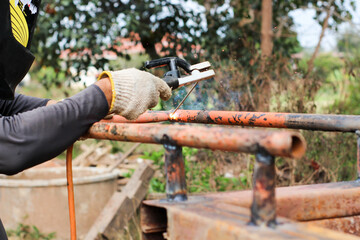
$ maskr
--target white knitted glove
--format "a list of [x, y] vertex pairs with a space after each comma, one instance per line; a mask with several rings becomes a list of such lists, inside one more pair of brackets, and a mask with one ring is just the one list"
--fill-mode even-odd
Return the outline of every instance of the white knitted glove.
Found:
[[99, 79], [107, 77], [110, 79], [112, 86], [112, 100], [109, 112], [109, 114], [116, 113], [130, 120], [134, 120], [148, 109], [155, 107], [158, 103], [159, 97], [164, 100], [168, 100], [171, 96], [171, 90], [165, 82], [159, 78], [149, 73], [133, 68], [116, 71], [105, 71], [100, 74]]

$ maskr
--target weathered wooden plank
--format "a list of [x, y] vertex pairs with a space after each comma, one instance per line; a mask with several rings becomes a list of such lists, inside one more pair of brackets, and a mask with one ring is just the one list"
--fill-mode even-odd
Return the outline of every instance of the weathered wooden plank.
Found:
[[89, 231], [84, 240], [102, 239], [104, 238], [109, 239], [114, 238], [125, 225], [139, 206], [141, 202], [144, 198], [147, 192], [149, 182], [153, 175], [154, 171], [149, 164], [143, 163], [135, 171], [130, 180], [121, 192], [115, 192]]

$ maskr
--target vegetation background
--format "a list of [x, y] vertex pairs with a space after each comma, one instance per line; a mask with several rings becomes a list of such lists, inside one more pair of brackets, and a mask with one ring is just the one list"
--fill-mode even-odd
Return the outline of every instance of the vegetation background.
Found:
[[[37, 61], [31, 72], [32, 83], [20, 89], [23, 93], [58, 99], [69, 96], [80, 90], [71, 88], [72, 82], [81, 82], [81, 74], [94, 67], [99, 71], [107, 69], [114, 70], [127, 67], [142, 68], [144, 61], [167, 56], [180, 56], [191, 63], [210, 61], [215, 69], [216, 75], [214, 79], [200, 83], [195, 92], [184, 104], [183, 109], [208, 109], [243, 111], [262, 111], [308, 113], [360, 114], [359, 78], [360, 74], [360, 26], [353, 22], [351, 13], [356, 7], [356, 0], [302, 0], [223, 0], [219, 1], [207, 0], [180, 1], [172, 0], [145, 0], [141, 1], [107, 0], [42, 0], [43, 8], [39, 18], [32, 49], [36, 56]], [[277, 185], [281, 186], [349, 180], [356, 179], [356, 136], [352, 133], [336, 133], [301, 131], [308, 143], [307, 154], [299, 161], [279, 158], [276, 163]], [[189, 192], [225, 191], [251, 188], [251, 179], [254, 156], [184, 148], [188, 186]], [[290, 12], [297, 9], [313, 9], [316, 13], [314, 18], [322, 28], [316, 47], [312, 49], [303, 48], [299, 43], [294, 27], [294, 20]], [[150, 192], [164, 192], [163, 157], [164, 150], [156, 147], [149, 151], [139, 150], [145, 158], [152, 159], [158, 172], [151, 182]], [[320, 47], [325, 33], [329, 29], [337, 33], [337, 47], [325, 53]], [[157, 109], [172, 109], [187, 92], [182, 89], [174, 93], [170, 101], [160, 103]], [[135, 44], [140, 44], [145, 51], [135, 54], [123, 50], [121, 39], [127, 39]], [[122, 144], [112, 143], [114, 151], [127, 151]], [[105, 52], [115, 53], [116, 59], [106, 57]], [[161, 72], [152, 72], [161, 77]], [[62, 57], [65, 51], [67, 57]]]

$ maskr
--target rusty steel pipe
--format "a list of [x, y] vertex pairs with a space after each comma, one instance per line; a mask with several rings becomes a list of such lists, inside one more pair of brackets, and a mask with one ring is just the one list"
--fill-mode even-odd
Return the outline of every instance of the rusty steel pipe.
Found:
[[143, 123], [160, 122], [169, 121], [170, 119], [170, 112], [166, 111], [147, 111], [141, 115], [135, 120], [129, 120], [119, 115], [114, 115], [112, 118], [108, 119], [101, 120], [101, 122], [105, 122], [110, 123], [108, 122], [117, 123]]
[[182, 147], [176, 145], [168, 141], [165, 141], [164, 145], [165, 151], [166, 149], [165, 156], [165, 160], [166, 182], [166, 190], [167, 200], [170, 201], [181, 202], [187, 200], [186, 179], [185, 172], [185, 168], [184, 161], [182, 153]]
[[350, 115], [318, 114], [301, 114], [283, 113], [261, 112], [246, 112], [224, 111], [185, 110], [178, 110], [174, 115], [170, 117], [170, 120], [176, 122], [199, 123], [229, 125], [235, 125], [259, 127], [282, 128], [327, 131], [354, 132], [360, 128], [360, 116]]
[[170, 121], [175, 122], [200, 123], [226, 125], [233, 125], [276, 128], [285, 128], [311, 130], [328, 131], [353, 132], [360, 129], [360, 116], [352, 115], [317, 114], [304, 114], [261, 112], [247, 112], [225, 111], [186, 110], [177, 110], [175, 114], [173, 114], [169, 111], [148, 111], [143, 114], [136, 120], [128, 120], [120, 116], [115, 116], [111, 119], [102, 121], [106, 122], [129, 123], [144, 123]]
[[265, 225], [271, 227], [275, 227], [276, 223], [276, 211], [275, 188], [275, 158], [264, 151], [263, 151], [256, 154], [255, 167], [253, 177], [253, 201], [251, 207], [251, 224], [258, 225]]
[[252, 129], [241, 129], [224, 127], [184, 126], [180, 126], [157, 124], [130, 124], [112, 123], [98, 122], [92, 126], [84, 137], [100, 139], [148, 143], [163, 144], [164, 139], [168, 139], [180, 146], [185, 146], [235, 152], [256, 153], [261, 149], [265, 150], [270, 154], [274, 156], [292, 157], [299, 158], [305, 153], [306, 146], [305, 141], [301, 134], [296, 132], [280, 131], [267, 131]]

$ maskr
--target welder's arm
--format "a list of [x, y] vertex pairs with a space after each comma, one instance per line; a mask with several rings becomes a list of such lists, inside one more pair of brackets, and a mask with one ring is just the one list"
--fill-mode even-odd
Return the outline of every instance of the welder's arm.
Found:
[[52, 100], [27, 96], [19, 94], [15, 94], [15, 96], [13, 100], [0, 100], [0, 114], [3, 116], [10, 116], [15, 114], [32, 110], [36, 108], [44, 106], [50, 102]]
[[5, 116], [0, 118], [0, 173], [11, 175], [41, 163], [54, 157], [61, 153], [87, 131], [91, 124], [103, 118], [108, 113], [109, 105], [106, 96], [99, 86], [93, 85], [79, 93], [54, 105], [38, 108], [11, 116]]
[[[160, 96], [163, 99], [168, 99], [171, 95], [171, 90], [163, 81], [148, 73], [145, 73], [135, 69], [128, 69], [115, 72], [108, 72], [105, 77], [93, 85], [74, 96], [52, 105], [41, 107], [11, 116], [6, 116], [0, 117], [0, 173], [11, 175], [46, 161], [58, 155], [85, 133], [93, 123], [100, 120], [110, 113], [120, 114], [125, 117], [132, 118], [136, 118], [147, 109], [156, 105]], [[108, 106], [112, 106], [110, 112]]]

